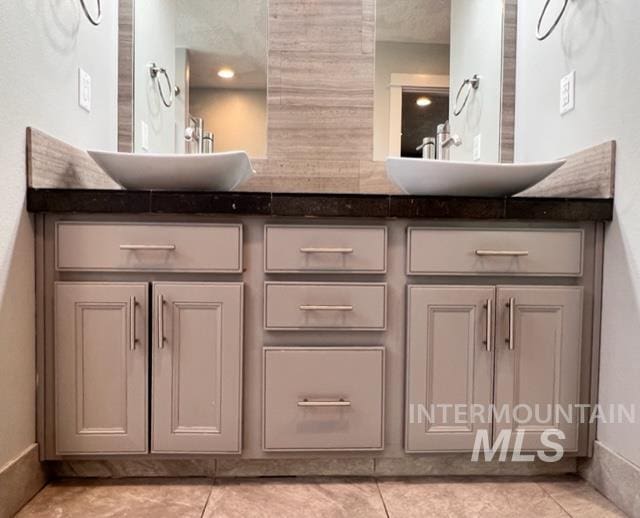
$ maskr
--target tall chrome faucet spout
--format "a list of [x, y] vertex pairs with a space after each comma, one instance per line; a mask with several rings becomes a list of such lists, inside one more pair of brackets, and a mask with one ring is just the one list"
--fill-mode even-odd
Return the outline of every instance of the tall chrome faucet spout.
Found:
[[460, 146], [462, 143], [462, 139], [457, 135], [451, 135], [449, 123], [447, 120], [445, 123], [438, 125], [437, 129], [436, 148], [436, 159], [441, 160], [450, 160], [450, 146]]

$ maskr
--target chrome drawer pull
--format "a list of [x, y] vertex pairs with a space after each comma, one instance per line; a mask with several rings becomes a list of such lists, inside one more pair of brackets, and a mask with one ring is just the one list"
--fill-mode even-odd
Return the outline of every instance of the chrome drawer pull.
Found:
[[315, 401], [310, 401], [306, 398], [301, 401], [298, 401], [297, 404], [300, 407], [350, 407], [352, 402], [342, 399], [337, 400]]
[[349, 305], [302, 305], [299, 307], [300, 311], [353, 311], [353, 306]]
[[309, 247], [307, 248], [300, 248], [301, 253], [325, 253], [346, 254], [350, 254], [354, 252], [354, 248], [317, 248]]
[[530, 251], [523, 251], [501, 250], [476, 250], [475, 253], [478, 256], [512, 256], [516, 257], [523, 256], [528, 256]]
[[147, 245], [129, 244], [120, 245], [121, 250], [135, 251], [139, 250], [146, 251], [174, 251], [176, 248], [176, 246], [172, 244], [162, 245]]

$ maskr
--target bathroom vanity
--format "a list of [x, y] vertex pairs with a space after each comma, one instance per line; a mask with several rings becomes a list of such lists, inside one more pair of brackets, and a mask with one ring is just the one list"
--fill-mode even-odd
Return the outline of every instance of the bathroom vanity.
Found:
[[[39, 433], [42, 459], [158, 458], [217, 458], [264, 459], [371, 458], [403, 461], [435, 453], [471, 452], [477, 430], [485, 426], [494, 439], [504, 425], [410, 421], [416, 405], [594, 404], [596, 398], [604, 221], [612, 218], [612, 199], [446, 198], [374, 195], [319, 195], [252, 193], [200, 193], [29, 189], [29, 210], [36, 213]], [[589, 456], [594, 437], [592, 426], [558, 423], [567, 456]], [[541, 427], [534, 423], [524, 429], [524, 449], [539, 450]]]

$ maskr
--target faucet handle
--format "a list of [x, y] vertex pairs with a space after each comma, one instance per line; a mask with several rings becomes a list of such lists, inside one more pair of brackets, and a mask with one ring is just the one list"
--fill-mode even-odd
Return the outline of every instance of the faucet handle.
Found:
[[422, 144], [417, 147], [415, 151], [419, 151], [428, 146], [435, 146], [436, 144], [435, 139], [432, 137], [424, 137], [423, 140]]

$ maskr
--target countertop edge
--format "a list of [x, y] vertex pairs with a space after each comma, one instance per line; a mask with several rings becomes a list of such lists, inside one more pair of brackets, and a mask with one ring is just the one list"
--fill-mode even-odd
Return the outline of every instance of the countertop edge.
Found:
[[613, 198], [455, 197], [346, 193], [221, 192], [145, 191], [78, 189], [41, 189], [27, 188], [27, 210], [32, 213], [143, 214], [194, 214], [331, 218], [448, 219], [582, 221], [609, 221], [613, 219]]

